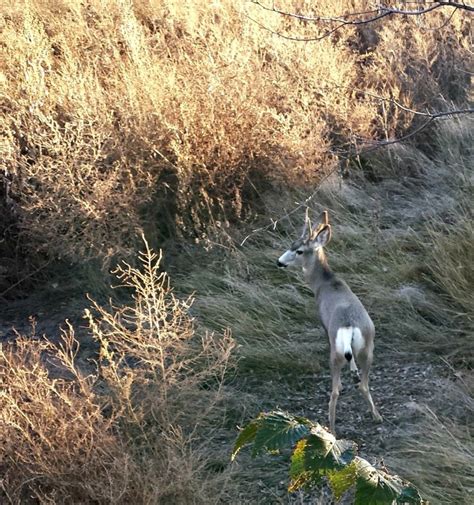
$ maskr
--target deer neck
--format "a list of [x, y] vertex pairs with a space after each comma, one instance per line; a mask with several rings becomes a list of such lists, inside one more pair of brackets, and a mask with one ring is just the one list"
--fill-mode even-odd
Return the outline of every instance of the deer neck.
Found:
[[317, 297], [322, 286], [333, 278], [334, 276], [327, 262], [326, 256], [322, 248], [320, 248], [308, 257], [303, 266], [303, 272], [306, 281]]

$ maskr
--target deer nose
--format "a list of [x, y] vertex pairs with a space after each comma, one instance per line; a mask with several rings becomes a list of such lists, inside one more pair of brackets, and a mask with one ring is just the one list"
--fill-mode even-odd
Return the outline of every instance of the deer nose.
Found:
[[281, 260], [277, 260], [277, 266], [281, 268], [281, 267], [285, 267], [288, 266], [283, 263], [279, 261]]

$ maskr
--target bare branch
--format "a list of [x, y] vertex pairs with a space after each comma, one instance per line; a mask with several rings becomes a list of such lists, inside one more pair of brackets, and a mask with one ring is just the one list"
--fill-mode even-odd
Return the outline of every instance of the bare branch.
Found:
[[319, 182], [316, 190], [312, 193], [299, 204], [289, 212], [275, 220], [271, 218], [271, 223], [255, 229], [253, 230], [241, 241], [240, 246], [243, 246], [250, 237], [257, 233], [271, 229], [275, 230], [278, 224], [278, 223], [294, 214], [303, 208], [306, 208], [309, 202], [314, 199], [314, 198], [320, 190], [323, 182], [324, 182], [340, 168], [336, 165], [333, 169], [328, 172]]
[[[252, 3], [258, 6], [264, 10], [279, 14], [288, 17], [294, 18], [302, 21], [315, 22], [321, 21], [322, 22], [329, 22], [331, 23], [336, 22], [346, 24], [359, 24], [363, 21], [358, 20], [354, 21], [347, 20], [342, 16], [331, 17], [315, 16], [310, 16], [302, 15], [281, 10], [275, 7], [276, 6], [269, 7], [262, 3], [258, 0], [252, 0]], [[354, 13], [344, 14], [344, 16], [360, 16], [379, 13], [379, 9], [373, 9], [367, 11]]]
[[380, 6], [379, 10], [388, 11], [394, 14], [405, 15], [418, 15], [427, 13], [440, 7], [452, 7], [456, 9], [460, 9], [465, 10], [469, 12], [474, 12], [474, 6], [468, 5], [463, 2], [463, 3], [456, 2], [447, 0], [449, 1], [434, 1], [431, 7], [424, 9], [408, 11], [396, 9], [388, 7]]
[[408, 10], [402, 10], [390, 7], [386, 7], [381, 5], [379, 8], [380, 11], [389, 13], [390, 14], [394, 14], [408, 16], [418, 15], [422, 15], [437, 9], [443, 6], [440, 2], [436, 2], [430, 6], [424, 9]]
[[[322, 35], [314, 37], [300, 37], [288, 35], [280, 32], [276, 32], [248, 15], [245, 16], [262, 28], [285, 39], [294, 41], [305, 42], [310, 42], [319, 41], [330, 36], [334, 33], [347, 26], [355, 26], [368, 24], [379, 20], [383, 18], [396, 15], [407, 16], [419, 16], [443, 7], [452, 7], [454, 10], [446, 22], [442, 24], [439, 28], [446, 26], [452, 18], [455, 11], [459, 9], [474, 13], [474, 6], [463, 3], [448, 1], [438, 1], [430, 2], [429, 7], [412, 10], [403, 10], [381, 5], [376, 9], [368, 10], [363, 12], [349, 13], [334, 17], [327, 17], [314, 15], [310, 16], [290, 12], [279, 9], [274, 5], [270, 7], [262, 3], [258, 0], [251, 0], [253, 4], [264, 10], [287, 17], [311, 23], [338, 23], [334, 27], [325, 31]], [[359, 19], [348, 19], [349, 17], [362, 16], [366, 16], [370, 14], [370, 17]]]
[[428, 28], [424, 27], [423, 29], [427, 31], [435, 31], [440, 30], [449, 24], [457, 11], [458, 11], [458, 8], [457, 7], [453, 9], [453, 10], [449, 17], [440, 25], [436, 27], [432, 28]]
[[381, 141], [374, 141], [373, 143], [375, 144], [373, 148], [362, 151], [360, 154], [366, 154], [382, 147], [393, 144], [402, 142], [416, 135], [430, 125], [434, 120], [444, 117], [457, 115], [464, 114], [470, 114], [474, 113], [474, 109], [459, 109], [461, 110], [456, 110], [441, 112], [434, 114], [426, 114], [422, 113], [422, 115], [428, 116], [429, 118], [426, 122], [411, 132], [402, 137], [398, 138]]
[[[314, 15], [310, 16], [289, 12], [276, 8], [274, 4], [270, 7], [264, 4], [259, 0], [251, 0], [253, 4], [264, 10], [283, 16], [315, 24], [322, 23], [334, 26], [326, 28], [324, 33], [318, 36], [305, 38], [289, 35], [275, 31], [247, 15], [249, 19], [264, 29], [287, 40], [306, 42], [319, 41], [328, 37], [339, 30], [347, 26], [355, 26], [368, 24], [386, 17], [397, 16], [420, 16], [444, 7], [452, 7], [453, 11], [448, 18], [438, 29], [442, 28], [450, 22], [458, 9], [474, 13], [474, 6], [454, 1], [441, 1], [425, 2], [426, 7], [413, 10], [404, 10], [382, 5], [374, 9], [361, 12], [346, 13], [335, 17], [327, 17]], [[425, 117], [426, 121], [415, 129], [401, 137], [379, 141], [374, 141], [367, 139], [359, 139], [359, 144], [371, 146], [359, 149], [356, 143], [353, 148], [346, 151], [331, 151], [338, 158], [338, 162], [319, 182], [315, 190], [297, 206], [277, 219], [272, 219], [270, 224], [255, 229], [243, 239], [239, 245], [243, 246], [250, 237], [257, 233], [271, 229], [275, 230], [279, 222], [289, 217], [308, 205], [320, 191], [322, 183], [325, 181], [343, 166], [343, 164], [387, 146], [406, 141], [417, 135], [438, 119], [457, 115], [474, 113], [474, 109], [460, 109], [433, 113], [414, 110], [400, 103], [392, 98], [382, 97], [363, 90], [354, 90], [376, 99], [389, 102], [408, 113]], [[419, 6], [420, 2], [406, 2]]]
[[322, 35], [318, 37], [305, 38], [286, 35], [280, 32], [277, 32], [266, 26], [261, 23], [250, 16], [246, 14], [244, 14], [247, 18], [259, 26], [263, 29], [271, 33], [287, 40], [295, 41], [300, 42], [310, 42], [319, 41], [330, 36], [333, 33], [340, 29], [344, 25], [341, 25], [333, 29], [326, 32]]
[[[342, 28], [348, 25], [360, 25], [369, 23], [394, 14], [390, 12], [381, 12], [377, 15], [367, 19], [357, 20], [347, 20], [343, 18], [321, 17], [309, 17], [280, 10], [274, 7], [270, 8], [261, 3], [257, 0], [252, 0], [253, 3], [263, 9], [269, 11], [285, 16], [311, 22], [315, 22], [319, 21], [333, 23], [335, 22], [339, 24], [333, 28], [326, 30], [322, 35], [315, 37], [310, 37], [306, 38], [287, 35], [280, 32], [275, 31], [259, 22], [248, 15], [245, 16], [262, 28], [285, 39], [302, 42], [312, 42], [321, 40], [328, 37]], [[373, 14], [379, 12], [379, 10], [371, 10], [358, 14]], [[356, 14], [347, 14], [351, 16]]]

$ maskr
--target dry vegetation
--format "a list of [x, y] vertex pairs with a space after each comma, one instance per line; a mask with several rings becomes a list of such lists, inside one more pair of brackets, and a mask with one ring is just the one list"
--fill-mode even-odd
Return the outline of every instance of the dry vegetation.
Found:
[[[95, 291], [109, 267], [125, 257], [115, 273], [122, 287], [112, 304], [90, 302], [87, 330], [67, 325], [60, 338], [47, 339], [35, 333], [20, 335], [1, 350], [0, 500], [12, 503], [286, 503], [284, 466], [251, 464], [229, 480], [228, 458], [237, 426], [261, 410], [279, 406], [310, 417], [326, 416], [326, 399], [316, 395], [328, 374], [326, 342], [314, 319], [313, 300], [298, 275], [274, 269], [275, 255], [300, 231], [301, 214], [280, 221], [277, 229], [251, 236], [243, 249], [231, 239], [249, 230], [233, 225], [243, 219], [277, 219], [308, 195], [306, 183], [312, 187], [356, 145], [400, 135], [416, 127], [420, 118], [372, 96], [390, 97], [417, 110], [438, 110], [464, 104], [469, 97], [470, 29], [468, 14], [456, 12], [444, 28], [451, 11], [439, 10], [421, 18], [394, 17], [368, 25], [348, 27], [315, 44], [296, 43], [267, 32], [247, 16], [273, 30], [299, 36], [315, 36], [314, 26], [267, 13], [250, 2], [154, 0], [24, 0], [0, 6], [0, 298], [21, 297], [58, 279], [81, 293]], [[329, 260], [361, 297], [375, 320], [378, 334], [376, 359], [396, 393], [380, 402], [391, 420], [380, 435], [365, 419], [355, 421], [354, 407], [341, 412], [342, 426], [366, 445], [368, 456], [384, 457], [395, 471], [412, 480], [434, 504], [467, 504], [472, 490], [472, 379], [474, 323], [472, 121], [465, 118], [443, 122], [405, 144], [359, 158], [350, 167], [351, 181], [328, 180], [310, 204], [315, 212], [328, 207], [336, 225]], [[442, 357], [444, 373], [430, 379], [436, 394], [418, 400], [413, 416], [405, 407], [408, 385], [400, 384], [399, 368], [408, 363], [439, 364]], [[153, 245], [169, 244], [174, 293], [159, 267], [161, 259], [140, 241], [143, 232]], [[362, 10], [366, 2], [334, 0], [317, 7], [326, 16]], [[315, 1], [285, 1], [285, 8], [310, 14]], [[82, 347], [93, 336], [95, 360], [85, 361]], [[235, 375], [229, 371], [231, 350], [239, 357]], [[179, 238], [188, 245], [174, 249], [167, 239]], [[56, 305], [63, 292], [52, 290], [49, 295]], [[220, 245], [208, 251], [217, 236]]]
[[[1, 260], [5, 286], [24, 275], [22, 269], [62, 258], [75, 264], [97, 259], [108, 267], [111, 257], [127, 255], [136, 247], [142, 230], [159, 241], [176, 234], [199, 239], [209, 227], [227, 225], [229, 220], [241, 217], [268, 183], [300, 184], [316, 180], [337, 161], [333, 149], [347, 149], [357, 138], [380, 139], [405, 131], [415, 120], [411, 114], [373, 98], [371, 94], [390, 97], [416, 109], [440, 108], [444, 100], [463, 102], [469, 86], [469, 21], [461, 12], [454, 15], [446, 29], [431, 30], [447, 20], [448, 12], [434, 12], [418, 22], [402, 18], [346, 29], [316, 44], [298, 44], [271, 34], [249, 19], [247, 15], [275, 30], [314, 36], [314, 27], [268, 14], [250, 3], [190, 1], [70, 1], [24, 0], [1, 6], [1, 144], [3, 163], [2, 211], [7, 217], [2, 224]], [[334, 14], [360, 10], [365, 2], [329, 1], [320, 14]], [[312, 2], [288, 2], [285, 7], [310, 13]]]
[[210, 334], [196, 335], [188, 311], [191, 302], [178, 300], [170, 290], [166, 275], [159, 272], [160, 257], [148, 249], [140, 257], [141, 271], [126, 264], [118, 267], [116, 273], [122, 284], [132, 290], [133, 304], [109, 309], [93, 304], [93, 311], [86, 312], [91, 332], [100, 347], [97, 367], [89, 373], [77, 363], [79, 343], [70, 324], [57, 343], [21, 335], [0, 353], [0, 370], [2, 377], [1, 429], [3, 499], [13, 503], [144, 503], [218, 503], [228, 490], [223, 488], [224, 477], [204, 478], [205, 453], [193, 449], [199, 438], [208, 439], [222, 416], [222, 379], [228, 367], [233, 341], [227, 333], [220, 337]]

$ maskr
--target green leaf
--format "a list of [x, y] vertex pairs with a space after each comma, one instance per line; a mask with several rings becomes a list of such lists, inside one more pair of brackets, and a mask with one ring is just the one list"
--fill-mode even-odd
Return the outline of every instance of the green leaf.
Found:
[[296, 442], [310, 433], [310, 428], [314, 425], [306, 418], [292, 416], [280, 411], [274, 411], [269, 413], [262, 413], [255, 419], [248, 424], [240, 433], [234, 445], [231, 457], [232, 461], [244, 445], [254, 442], [252, 452], [252, 456], [256, 456], [265, 450], [274, 453], [284, 447], [292, 447]]
[[352, 462], [355, 456], [356, 447], [355, 443], [343, 440], [337, 441], [333, 435], [318, 425], [314, 425], [311, 430], [311, 434], [306, 438], [299, 441], [295, 449], [291, 458], [290, 473], [291, 480], [289, 490], [293, 491], [301, 487], [308, 487], [318, 484], [323, 476], [333, 471], [342, 469]]
[[354, 505], [392, 505], [394, 502], [397, 495], [397, 492], [381, 478], [377, 474], [373, 478], [368, 480], [364, 478], [357, 478], [356, 485], [356, 491]]
[[292, 479], [288, 487], [288, 492], [294, 492], [301, 488], [305, 489], [309, 489], [315, 486], [320, 484], [322, 480], [322, 476], [316, 472], [304, 472], [300, 474], [296, 478]]
[[303, 439], [298, 441], [291, 457], [290, 472], [290, 477], [294, 478], [298, 477], [306, 471], [305, 458], [305, 451], [307, 440]]
[[332, 471], [328, 473], [328, 478], [330, 486], [335, 497], [337, 501], [341, 499], [344, 494], [352, 487], [355, 485], [357, 478], [357, 466], [353, 461], [352, 463], [343, 468], [339, 470]]
[[378, 470], [365, 460], [356, 456], [357, 445], [353, 442], [345, 440], [336, 440], [334, 436], [318, 424], [312, 422], [305, 418], [293, 416], [280, 411], [262, 413], [241, 431], [235, 443], [231, 458], [234, 459], [242, 447], [253, 442], [252, 457], [264, 451], [276, 454], [283, 447], [295, 447], [291, 459], [289, 492], [305, 487], [310, 487], [318, 484], [326, 476], [337, 501], [351, 488], [356, 485], [354, 505], [390, 505], [396, 504], [421, 505], [425, 503], [415, 487], [403, 481], [397, 475], [390, 475], [382, 470]]
[[303, 459], [304, 470], [320, 471], [340, 469], [349, 464], [355, 458], [356, 447], [355, 443], [345, 440], [337, 441], [334, 436], [321, 427], [319, 426], [311, 428], [311, 434], [303, 441], [306, 443], [299, 445], [299, 450]]
[[261, 414], [258, 418], [259, 423], [253, 446], [252, 455], [255, 456], [265, 450], [270, 451], [276, 451], [285, 447], [292, 447], [296, 442], [310, 433], [310, 428], [312, 424], [309, 420], [302, 418], [296, 418], [280, 411], [275, 411], [268, 414]]
[[291, 493], [301, 488], [308, 488], [320, 483], [322, 477], [318, 470], [308, 470], [306, 460], [306, 451], [308, 443], [308, 439], [302, 439], [297, 444], [291, 457], [290, 470], [290, 483], [288, 489]]
[[421, 504], [422, 500], [417, 490], [411, 485], [406, 485], [397, 475], [390, 475], [384, 471], [378, 470], [361, 458], [357, 458], [356, 462], [357, 468], [357, 477], [355, 498], [354, 505], [391, 505], [395, 502], [401, 504], [405, 503], [414, 504]]
[[424, 503], [424, 502], [418, 490], [412, 485], [408, 485], [403, 488], [397, 499], [397, 504], [413, 504], [420, 505]]
[[231, 456], [231, 460], [233, 461], [240, 450], [243, 446], [249, 443], [255, 439], [256, 434], [259, 427], [259, 423], [258, 418], [246, 426], [240, 433], [234, 445]]

